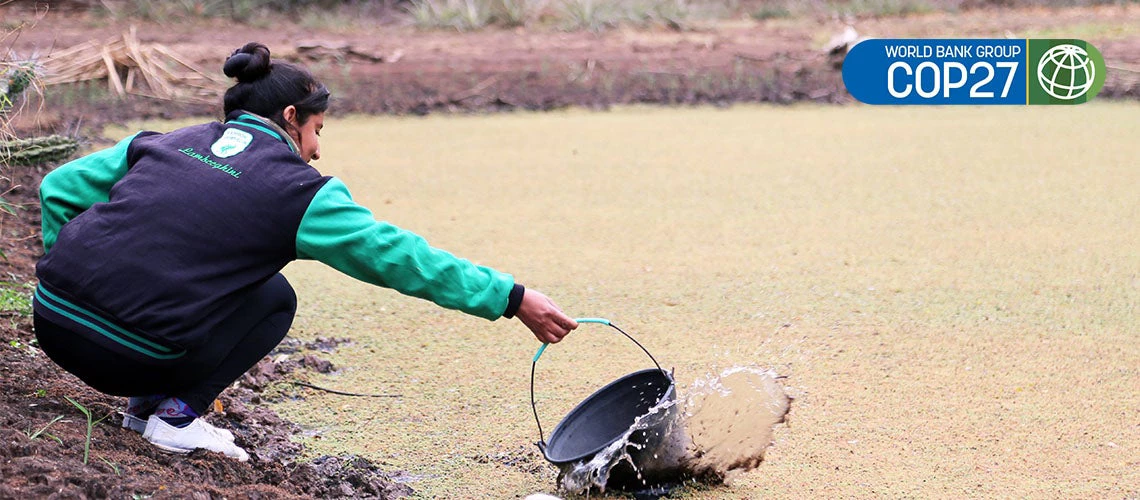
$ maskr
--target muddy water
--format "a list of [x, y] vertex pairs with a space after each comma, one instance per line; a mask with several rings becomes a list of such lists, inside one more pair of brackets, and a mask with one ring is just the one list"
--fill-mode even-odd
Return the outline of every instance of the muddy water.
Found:
[[[802, 498], [809, 489], [817, 497], [838, 498], [884, 497], [1134, 497], [1137, 483], [1138, 407], [1135, 333], [1140, 284], [1138, 169], [1140, 104], [1095, 102], [1065, 107], [733, 107], [729, 109], [624, 109], [606, 113], [569, 112], [405, 119], [340, 117], [327, 120], [318, 168], [347, 182], [355, 198], [380, 217], [427, 237], [434, 245], [510, 273], [547, 294], [573, 316], [605, 316], [628, 328], [669, 368], [676, 367], [681, 398], [690, 397], [694, 378], [744, 360], [779, 369], [794, 397], [796, 427], [780, 427], [761, 467], [742, 475], [721, 466], [732, 486], [680, 492], [686, 498]], [[319, 263], [297, 262], [285, 271], [300, 297], [292, 336], [308, 341], [317, 336], [353, 338], [330, 359], [344, 371], [312, 382], [353, 392], [400, 393], [404, 398], [354, 398], [318, 393], [274, 407], [315, 435], [305, 443], [316, 454], [359, 453], [406, 472], [422, 498], [508, 497], [555, 489], [556, 470], [540, 456], [527, 386], [536, 341], [518, 321], [487, 322], [352, 280]], [[543, 421], [552, 425], [600, 383], [647, 366], [641, 353], [592, 329], [581, 328], [542, 357], [538, 402]], [[1088, 403], [1098, 425], [1070, 409], [1075, 399]], [[713, 422], [708, 404], [693, 419]], [[711, 458], [728, 445], [705, 445]]]
[[[623, 465], [631, 465], [642, 479], [641, 486], [663, 492], [671, 486], [690, 480], [716, 484], [730, 482], [734, 476], [758, 467], [772, 442], [775, 426], [784, 421], [792, 402], [774, 372], [750, 366], [736, 366], [715, 374], [710, 374], [697, 380], [675, 400], [663, 400], [646, 414], [636, 420], [623, 435], [589, 460], [567, 466], [559, 477], [559, 487], [564, 491], [580, 494], [595, 488], [602, 491], [611, 485], [610, 472]], [[631, 436], [640, 431], [666, 436], [657, 448], [645, 451]]]
[[685, 398], [684, 416], [685, 428], [692, 442], [687, 467], [690, 474], [706, 480], [729, 481], [736, 474], [753, 469], [759, 465], [773, 439], [775, 425], [783, 422], [790, 408], [791, 400], [773, 372], [753, 367], [737, 366], [695, 382]]

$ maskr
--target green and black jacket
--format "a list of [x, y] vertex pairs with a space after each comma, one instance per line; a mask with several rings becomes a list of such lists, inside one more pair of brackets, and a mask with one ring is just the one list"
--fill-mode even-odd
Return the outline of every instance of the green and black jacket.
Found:
[[36, 313], [122, 352], [155, 360], [174, 359], [203, 342], [216, 324], [237, 309], [244, 293], [277, 273], [295, 259], [318, 260], [357, 279], [488, 319], [515, 314], [523, 292], [513, 277], [432, 247], [420, 236], [374, 218], [370, 211], [354, 202], [343, 181], [322, 175], [300, 158], [290, 137], [273, 122], [249, 113], [234, 112], [225, 123], [207, 123], [167, 133], [141, 132], [111, 147], [66, 164], [45, 176], [40, 188], [45, 255], [37, 265]]

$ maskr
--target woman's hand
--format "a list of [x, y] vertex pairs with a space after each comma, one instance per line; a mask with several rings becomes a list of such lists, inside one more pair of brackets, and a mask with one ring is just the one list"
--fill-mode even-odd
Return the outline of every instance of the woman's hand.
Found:
[[542, 293], [532, 289], [526, 289], [516, 315], [532, 332], [539, 341], [549, 343], [557, 343], [571, 331], [578, 327], [578, 323], [563, 313], [559, 307], [550, 299]]

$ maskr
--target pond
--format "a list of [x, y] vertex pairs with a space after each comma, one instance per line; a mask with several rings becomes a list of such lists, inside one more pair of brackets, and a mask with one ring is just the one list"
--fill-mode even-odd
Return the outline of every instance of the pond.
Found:
[[[766, 462], [726, 486], [690, 488], [682, 497], [707, 498], [902, 496], [1128, 496], [1137, 485], [1140, 393], [1135, 320], [1140, 312], [1140, 167], [1140, 104], [1099, 102], [1074, 107], [816, 107], [649, 108], [435, 117], [329, 117], [316, 167], [345, 181], [356, 199], [382, 219], [413, 231], [442, 249], [515, 275], [518, 281], [550, 295], [570, 316], [606, 317], [638, 339], [677, 378], [682, 394], [688, 385], [735, 366], [773, 369], [794, 399], [788, 425], [778, 426]], [[306, 429], [313, 454], [359, 453], [405, 475], [413, 488], [426, 497], [510, 497], [554, 490], [554, 470], [536, 451], [538, 434], [529, 400], [530, 366], [538, 342], [513, 319], [488, 322], [353, 280], [315, 262], [298, 262], [285, 269], [301, 298], [292, 336], [352, 338], [329, 357], [341, 370], [313, 383], [356, 392], [399, 394], [399, 398], [356, 398], [318, 393], [274, 407]], [[585, 324], [563, 342], [548, 349], [538, 364], [535, 383], [539, 415], [547, 432], [578, 402], [612, 379], [652, 365], [633, 344], [598, 325]]]

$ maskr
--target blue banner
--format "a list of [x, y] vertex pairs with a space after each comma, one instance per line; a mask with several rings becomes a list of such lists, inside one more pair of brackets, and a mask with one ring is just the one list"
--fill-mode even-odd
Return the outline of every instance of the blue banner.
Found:
[[859, 101], [870, 104], [1027, 104], [1027, 39], [869, 39], [852, 46], [843, 63], [842, 76], [848, 91]]

